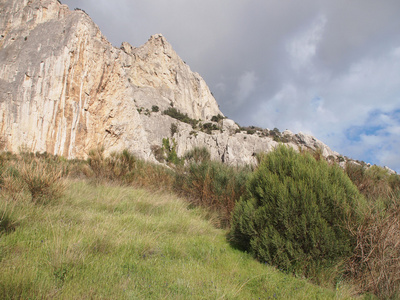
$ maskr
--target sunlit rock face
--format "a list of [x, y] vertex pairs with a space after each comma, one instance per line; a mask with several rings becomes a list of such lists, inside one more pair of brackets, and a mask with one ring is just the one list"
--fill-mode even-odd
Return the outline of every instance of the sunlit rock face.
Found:
[[133, 48], [124, 43], [123, 49], [118, 49], [112, 46], [101, 33], [99, 29], [83, 11], [72, 11], [57, 1], [39, 1], [7, 0], [0, 4], [1, 13], [0, 28], [1, 33], [0, 50], [0, 81], [1, 133], [6, 149], [15, 151], [20, 145], [24, 145], [33, 151], [44, 151], [69, 157], [84, 157], [88, 150], [102, 143], [108, 151], [126, 148], [149, 155], [149, 149], [143, 123], [147, 120], [140, 117], [137, 109], [141, 107], [150, 109], [154, 104], [162, 109], [172, 105], [196, 119], [209, 119], [213, 116], [221, 113], [204, 80], [190, 69], [178, 56], [162, 35], [153, 35], [146, 44], [138, 48]]
[[[161, 112], [172, 107], [192, 118], [203, 123], [210, 122], [213, 116], [222, 115], [217, 103], [203, 79], [183, 62], [161, 34], [153, 35], [143, 46], [136, 48], [124, 42], [119, 49], [111, 45], [86, 13], [80, 10], [70, 11], [68, 7], [55, 0], [0, 0], [0, 150], [17, 151], [22, 145], [32, 151], [46, 152], [70, 158], [86, 158], [89, 150], [102, 145], [107, 153], [127, 149], [142, 158], [154, 161], [153, 146], [161, 146], [163, 138], [175, 138], [178, 156], [197, 146], [205, 146], [209, 148], [213, 158], [232, 164], [255, 163], [255, 153], [272, 150], [278, 143], [271, 138], [245, 134], [232, 120], [219, 121], [219, 130], [204, 133]], [[312, 149], [321, 148], [324, 156], [338, 155], [322, 143], [309, 136], [292, 135], [290, 145], [296, 148], [300, 146]], [[170, 131], [172, 123], [178, 129], [174, 132]]]

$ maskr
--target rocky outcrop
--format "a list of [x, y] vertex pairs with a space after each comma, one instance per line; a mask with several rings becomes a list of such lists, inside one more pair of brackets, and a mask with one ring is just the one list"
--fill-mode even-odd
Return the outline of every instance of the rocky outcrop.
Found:
[[67, 7], [54, 0], [31, 1], [23, 0], [8, 0], [1, 3], [1, 37], [0, 60], [2, 64], [0, 71], [0, 133], [3, 138], [3, 148], [15, 151], [21, 145], [25, 145], [33, 151], [46, 151], [68, 157], [84, 157], [88, 150], [99, 144], [103, 144], [109, 151], [128, 148], [142, 156], [150, 155], [142, 118], [136, 110], [141, 107], [150, 108], [154, 105], [162, 109], [173, 105], [193, 118], [209, 119], [216, 114], [221, 113], [205, 82], [198, 74], [191, 72], [189, 67], [182, 61], [162, 35], [153, 35], [146, 44], [139, 48], [134, 48], [125, 43], [121, 49], [114, 48], [102, 35], [99, 29], [83, 11], [70, 11]]
[[[208, 146], [213, 158], [232, 164], [251, 163], [255, 161], [254, 153], [271, 150], [278, 143], [274, 138], [259, 134], [248, 134], [243, 131], [231, 120], [225, 119], [211, 122], [214, 116], [223, 116], [205, 81], [184, 63], [161, 34], [153, 35], [143, 46], [136, 48], [125, 42], [118, 49], [111, 45], [86, 13], [80, 10], [71, 11], [56, 0], [2, 0], [0, 4], [0, 145], [2, 150], [17, 151], [21, 145], [32, 151], [47, 152], [71, 158], [85, 158], [90, 150], [102, 144], [108, 153], [126, 148], [142, 158], [154, 160], [153, 146], [161, 146], [163, 138], [174, 138], [178, 155], [196, 146]], [[324, 156], [338, 155], [322, 143], [309, 136], [286, 132], [290, 146], [322, 150]], [[201, 127], [197, 128], [161, 113], [172, 107], [184, 114], [190, 119], [216, 125], [207, 132], [203, 132]]]

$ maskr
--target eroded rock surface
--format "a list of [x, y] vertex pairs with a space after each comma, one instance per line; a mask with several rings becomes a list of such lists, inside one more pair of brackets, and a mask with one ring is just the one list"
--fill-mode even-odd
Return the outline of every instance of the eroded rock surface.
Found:
[[[207, 133], [161, 113], [172, 106], [192, 119], [199, 120], [203, 123], [210, 122], [213, 116], [223, 116], [205, 81], [184, 63], [161, 34], [154, 35], [142, 46], [136, 48], [124, 42], [119, 49], [111, 45], [86, 13], [80, 10], [70, 11], [68, 7], [55, 0], [0, 0], [0, 145], [2, 150], [17, 151], [21, 145], [32, 151], [47, 152], [71, 158], [85, 158], [90, 150], [100, 145], [105, 147], [107, 153], [128, 149], [142, 158], [153, 160], [152, 146], [161, 146], [163, 138], [174, 138], [179, 156], [196, 146], [205, 146], [209, 148], [213, 159], [218, 159], [231, 164], [254, 163], [256, 153], [273, 149], [278, 144], [273, 138], [256, 134], [251, 135], [241, 131], [234, 121], [226, 119], [218, 121], [218, 129]], [[338, 156], [325, 145], [310, 136], [286, 132], [291, 146], [322, 150], [324, 156]], [[172, 133], [171, 126], [176, 126], [176, 131]]]

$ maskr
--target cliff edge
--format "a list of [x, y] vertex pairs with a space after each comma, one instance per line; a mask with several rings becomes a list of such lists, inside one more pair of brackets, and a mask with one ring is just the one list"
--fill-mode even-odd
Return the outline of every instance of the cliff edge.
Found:
[[[296, 148], [320, 149], [324, 156], [336, 159], [338, 154], [321, 142], [308, 135], [286, 132], [277, 138], [257, 130], [251, 134], [242, 130], [231, 120], [224, 118], [206, 83], [199, 74], [191, 71], [161, 34], [152, 35], [146, 44], [136, 48], [125, 42], [118, 48], [112, 46], [102, 34], [97, 26], [83, 10], [72, 11], [57, 0], [1, 0], [0, 7], [0, 144], [0, 150], [17, 151], [22, 145], [34, 152], [46, 152], [71, 158], [86, 158], [89, 150], [102, 145], [107, 153], [127, 149], [142, 158], [155, 161], [154, 149], [161, 147], [163, 138], [170, 138], [174, 141], [177, 153], [181, 155], [196, 146], [205, 146], [210, 149], [212, 158], [232, 164], [254, 163], [254, 154], [263, 151], [271, 151], [284, 137], [286, 143]], [[197, 123], [186, 122], [164, 111], [176, 111]]]

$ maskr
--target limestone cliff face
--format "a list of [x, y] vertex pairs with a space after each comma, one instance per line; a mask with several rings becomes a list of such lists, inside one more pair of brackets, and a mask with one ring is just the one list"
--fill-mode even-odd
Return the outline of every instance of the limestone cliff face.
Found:
[[[222, 115], [204, 80], [184, 63], [161, 34], [153, 35], [145, 45], [135, 48], [124, 42], [120, 49], [112, 46], [85, 12], [79, 10], [71, 11], [56, 0], [0, 0], [0, 150], [17, 151], [20, 146], [26, 146], [32, 151], [47, 152], [71, 158], [85, 158], [90, 149], [102, 144], [108, 153], [126, 148], [142, 158], [153, 160], [152, 146], [161, 144], [164, 137], [173, 137], [177, 144], [177, 150], [180, 155], [195, 146], [209, 146], [213, 159], [220, 159], [231, 164], [254, 162], [254, 153], [271, 150], [276, 144], [271, 138], [237, 132], [239, 127], [230, 120], [224, 120], [220, 131], [215, 131], [209, 134], [200, 131], [193, 133], [191, 126], [160, 113], [170, 107], [174, 107], [191, 118], [209, 122], [213, 116]], [[300, 146], [311, 148], [322, 147], [326, 156], [336, 154], [323, 144], [308, 137], [303, 143], [291, 142], [292, 147]], [[171, 124], [176, 124], [178, 132], [171, 132]]]
[[135, 49], [125, 44], [122, 50], [113, 47], [102, 35], [99, 29], [83, 11], [71, 11], [64, 5], [55, 0], [3, 0], [0, 4], [1, 13], [0, 24], [0, 59], [2, 63], [0, 69], [0, 132], [4, 149], [15, 151], [21, 145], [25, 145], [33, 151], [44, 151], [69, 157], [84, 157], [88, 150], [102, 143], [108, 151], [128, 148], [144, 157], [150, 154], [143, 122], [137, 110], [141, 107], [150, 108], [154, 104], [162, 109], [172, 105], [185, 112], [192, 118], [201, 119], [208, 119], [220, 112], [216, 103], [203, 79], [186, 65], [173, 50], [170, 44], [160, 35], [155, 35], [142, 47]]

